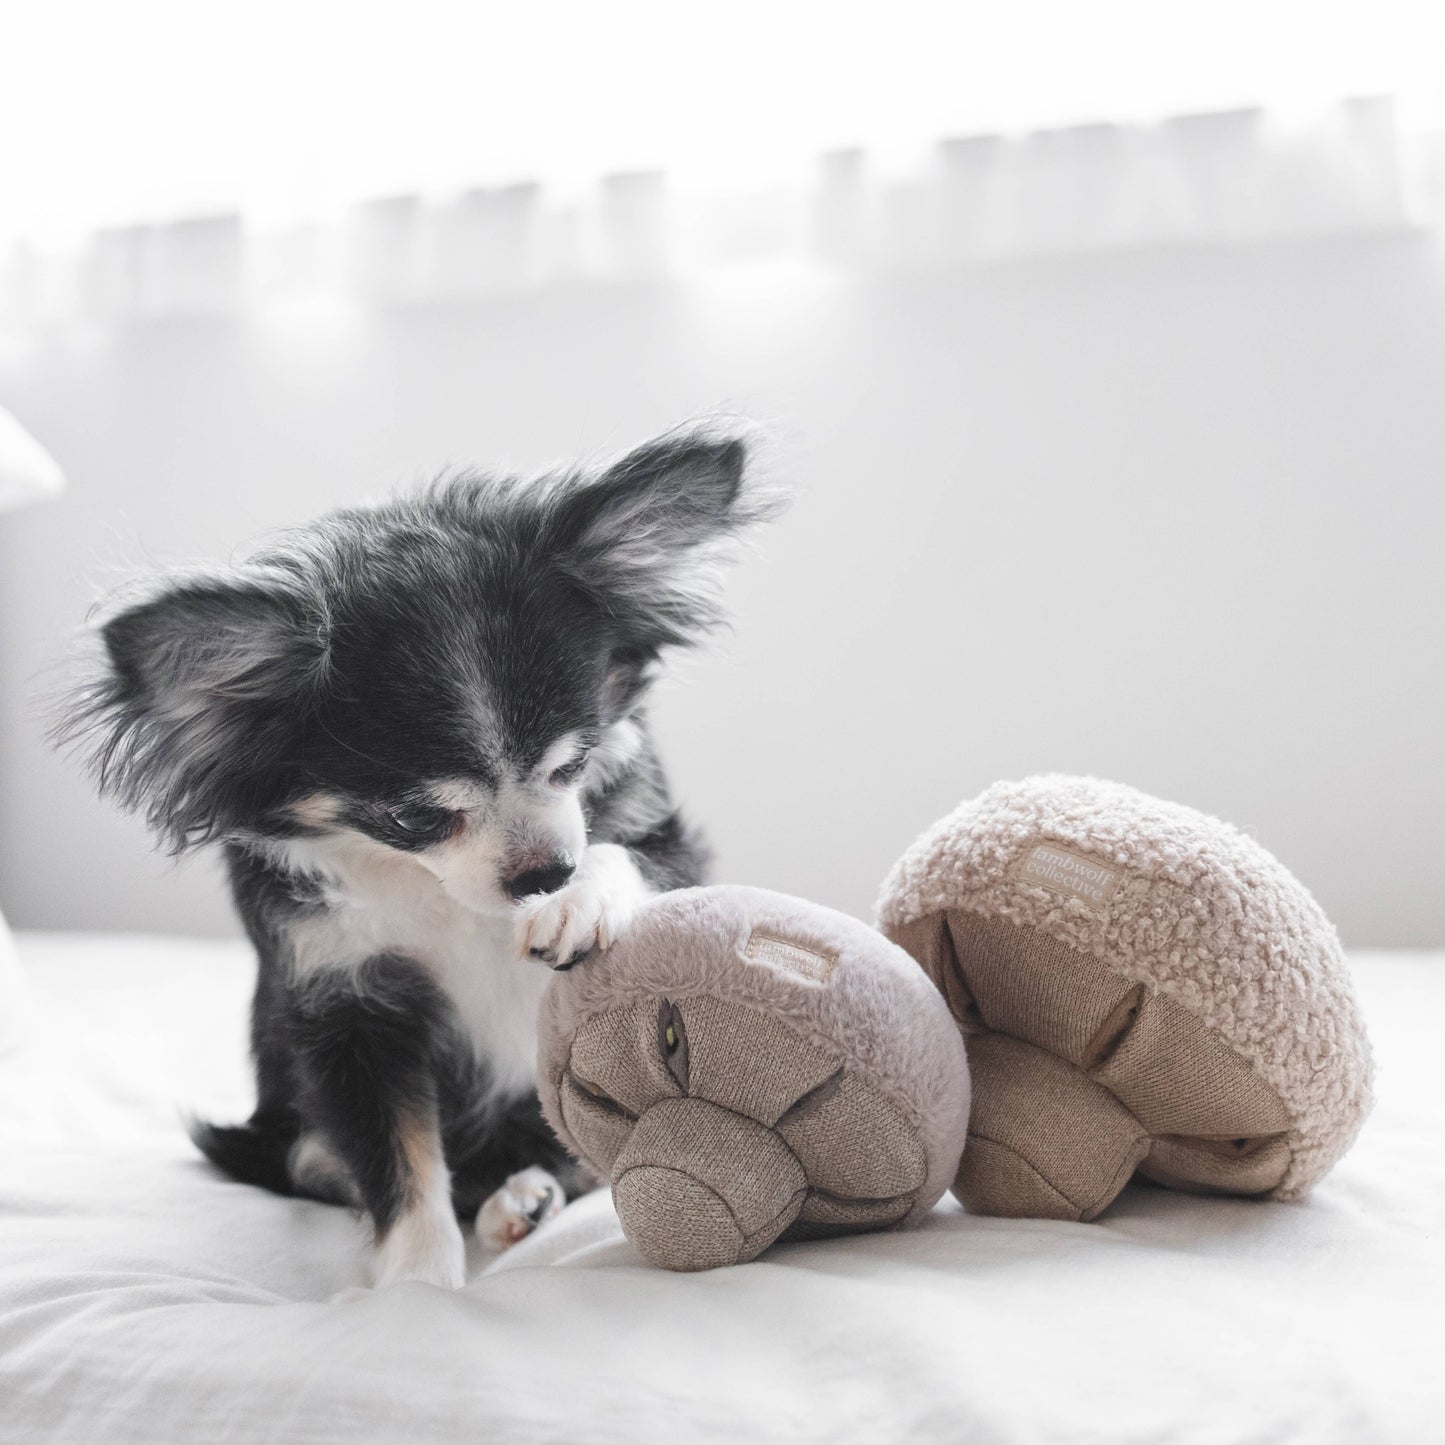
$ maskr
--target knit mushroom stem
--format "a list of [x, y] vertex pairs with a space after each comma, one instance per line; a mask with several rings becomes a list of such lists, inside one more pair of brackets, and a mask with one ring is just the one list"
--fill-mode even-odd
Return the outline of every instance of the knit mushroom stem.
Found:
[[[1042, 1048], [1004, 1035], [983, 1034], [971, 1041], [970, 1056], [976, 1092], [969, 1139], [954, 1188], [969, 1210], [981, 1214], [1091, 1221], [1119, 1195], [1133, 1173], [1186, 1192], [1259, 1195], [1277, 1186], [1291, 1158], [1280, 1124], [1278, 1105], [1262, 1084], [1238, 1071], [1223, 1082], [1209, 1059], [1189, 1058], [1188, 1037], [1170, 1051], [1188, 1059], [1211, 1102], [1226, 1104], [1231, 1112], [1214, 1114], [1200, 1131], [1165, 1132], [1151, 1116], [1153, 1101], [1130, 1079], [1120, 1089], [1120, 1054], [1088, 1074]], [[1151, 1017], [1171, 1010], [1167, 999], [1145, 1005], [1143, 1034], [1151, 1034]], [[1199, 1032], [1193, 1040], [1206, 1046], [1211, 1042]], [[1135, 1113], [1125, 1101], [1132, 1096], [1139, 1101]]]
[[616, 1162], [612, 1175], [614, 1202], [625, 1233], [652, 1263], [674, 1270], [702, 1270], [751, 1260], [773, 1243], [796, 1218], [808, 1191], [803, 1167], [777, 1133], [754, 1120], [703, 1099], [686, 1097], [663, 1100], [644, 1113]]
[[1149, 1151], [1149, 1136], [1136, 1119], [1101, 1085], [1045, 1050], [1003, 1035], [983, 1035], [970, 1042], [970, 1061], [975, 1089], [969, 1148], [965, 1151], [955, 1188], [970, 1212], [1005, 1217], [1091, 1220], [1113, 1201]]

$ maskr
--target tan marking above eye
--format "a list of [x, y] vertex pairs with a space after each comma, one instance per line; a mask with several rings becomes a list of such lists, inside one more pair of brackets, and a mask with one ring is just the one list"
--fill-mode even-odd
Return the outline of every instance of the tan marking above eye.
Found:
[[321, 828], [333, 824], [336, 820], [338, 805], [337, 799], [329, 795], [321, 793], [311, 793], [289, 804], [290, 814], [305, 827]]

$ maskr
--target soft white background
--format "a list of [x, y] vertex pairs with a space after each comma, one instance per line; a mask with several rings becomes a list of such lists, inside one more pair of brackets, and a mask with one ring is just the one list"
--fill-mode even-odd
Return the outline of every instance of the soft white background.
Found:
[[[41, 741], [34, 702], [98, 590], [134, 565], [224, 556], [263, 532], [466, 458], [524, 467], [624, 445], [701, 409], [735, 408], [771, 426], [770, 466], [801, 498], [735, 576], [736, 632], [660, 695], [656, 714], [681, 800], [717, 842], [720, 878], [771, 885], [866, 915], [883, 872], [917, 831], [990, 780], [1045, 769], [1098, 772], [1215, 812], [1251, 830], [1304, 878], [1355, 946], [1445, 941], [1441, 548], [1445, 538], [1445, 258], [1438, 229], [1399, 220], [1218, 243], [1124, 244], [920, 267], [818, 267], [767, 255], [683, 275], [582, 278], [460, 300], [292, 305], [0, 326], [0, 396], [57, 454], [72, 484], [61, 501], [0, 519], [0, 906], [17, 927], [233, 931], [222, 887], [208, 864], [172, 870]], [[915, 136], [1112, 115], [1135, 115], [1264, 99], [1299, 76], [1333, 96], [1380, 85], [1423, 63], [1420, 46], [1384, 45], [1400, 7], [1380, 7], [1363, 44], [1319, 26], [1319, 48], [1226, 6], [1219, 25], [1152, 30], [1155, 7], [1114, 7], [1118, 29], [1017, 24], [1007, 43], [960, 45], [957, 95], [935, 44], [869, 51], [866, 28], [810, 49], [808, 24], [782, 26], [792, 60], [732, 28], [716, 53], [678, 37], [650, 101], [636, 37], [559, 31], [594, 43], [595, 64], [506, 51], [479, 58], [471, 97], [450, 44], [430, 85], [416, 34], [404, 52], [421, 121], [393, 99], [379, 120], [381, 42], [341, 37], [334, 74], [289, 60], [269, 107], [257, 76], [256, 152], [237, 120], [241, 66], [226, 68], [206, 131], [208, 60], [182, 70], [170, 93], [137, 85], [135, 107], [85, 136], [68, 110], [54, 130], [57, 166], [15, 165], [35, 235], [234, 202], [298, 218], [309, 200], [459, 183], [468, 154], [480, 180], [675, 160], [679, 136], [720, 175], [888, 129], [865, 65], [887, 74]], [[522, 82], [531, 76], [538, 118], [514, 105], [513, 140], [486, 123]], [[238, 54], [268, 56], [257, 29], [238, 28]], [[319, 59], [325, 34], [305, 21], [297, 43]], [[434, 133], [445, 156], [404, 175]], [[455, 140], [474, 98], [475, 151]], [[615, 53], [617, 114], [603, 108]], [[338, 114], [369, 117], [349, 140]]]

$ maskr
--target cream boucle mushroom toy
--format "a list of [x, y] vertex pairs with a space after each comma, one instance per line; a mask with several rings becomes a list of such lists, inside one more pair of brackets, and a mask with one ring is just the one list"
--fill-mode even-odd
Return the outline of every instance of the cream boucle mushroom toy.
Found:
[[650, 1261], [673, 1270], [696, 1270], [751, 1260], [775, 1241], [886, 1228], [920, 1220], [943, 1194], [955, 1175], [966, 1134], [970, 1082], [962, 1039], [943, 999], [908, 955], [865, 924], [817, 905], [749, 887], [713, 887], [666, 893], [646, 904], [619, 942], [550, 981], [539, 1034], [539, 1089], [545, 1113], [565, 1144], [609, 1180], [623, 1229]]
[[1098, 1216], [1136, 1172], [1172, 1188], [1289, 1199], [1306, 1192], [1349, 1147], [1368, 1108], [1371, 1073], [1370, 1051], [1335, 932], [1307, 890], [1259, 844], [1213, 817], [1095, 778], [1044, 776], [994, 786], [935, 825], [895, 865], [880, 899], [880, 925], [919, 960], [944, 994], [967, 1036], [974, 1091], [969, 1140], [954, 1189], [971, 1212], [1084, 1220]]

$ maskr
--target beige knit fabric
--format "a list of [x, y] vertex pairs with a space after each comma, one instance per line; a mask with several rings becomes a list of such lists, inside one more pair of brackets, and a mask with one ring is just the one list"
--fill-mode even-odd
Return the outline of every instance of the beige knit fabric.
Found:
[[614, 1201], [624, 1228], [653, 1263], [671, 1269], [694, 1270], [735, 1263], [754, 1256], [780, 1236], [796, 1218], [809, 1190], [804, 1167], [773, 1130], [751, 1118], [694, 1096], [661, 1100], [640, 1119], [612, 1169]]
[[650, 902], [617, 944], [553, 979], [545, 999], [539, 1038], [539, 1090], [547, 1116], [566, 1145], [610, 1180], [623, 1229], [652, 1262], [673, 1269], [703, 1269], [753, 1258], [775, 1240], [890, 1227], [922, 1218], [954, 1179], [967, 1130], [969, 1084], [964, 1045], [946, 1004], [908, 955], [863, 923], [814, 905], [755, 889], [714, 887], [664, 895]]
[[973, 1046], [974, 1119], [958, 1187], [968, 1203], [985, 1211], [1089, 1218], [1103, 1208], [1134, 1170], [1174, 1187], [1295, 1197], [1310, 1187], [1350, 1145], [1369, 1106], [1370, 1051], [1336, 934], [1307, 890], [1256, 842], [1216, 818], [1098, 779], [1046, 776], [997, 785], [941, 821], [908, 850], [883, 885], [879, 925], [914, 954], [938, 983]]

